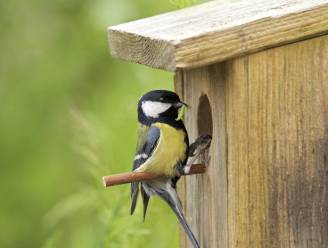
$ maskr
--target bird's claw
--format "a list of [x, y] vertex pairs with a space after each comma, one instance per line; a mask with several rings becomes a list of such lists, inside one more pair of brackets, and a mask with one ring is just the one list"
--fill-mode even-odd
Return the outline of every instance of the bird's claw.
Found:
[[176, 166], [176, 170], [179, 175], [183, 175], [184, 173], [184, 165], [180, 163]]
[[176, 166], [176, 170], [177, 172], [180, 176], [183, 175], [189, 174], [191, 169], [192, 164], [179, 164]]

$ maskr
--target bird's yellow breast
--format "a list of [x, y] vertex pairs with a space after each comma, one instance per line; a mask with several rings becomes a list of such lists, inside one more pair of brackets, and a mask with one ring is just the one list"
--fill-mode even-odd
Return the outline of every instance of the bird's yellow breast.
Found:
[[185, 141], [186, 135], [185, 131], [181, 129], [176, 129], [168, 124], [160, 123], [153, 124], [160, 129], [160, 137], [157, 146], [153, 152], [152, 156], [141, 166], [140, 171], [158, 173], [163, 174], [168, 176], [172, 176], [176, 175], [175, 167], [179, 162], [183, 162], [186, 158], [187, 145]]

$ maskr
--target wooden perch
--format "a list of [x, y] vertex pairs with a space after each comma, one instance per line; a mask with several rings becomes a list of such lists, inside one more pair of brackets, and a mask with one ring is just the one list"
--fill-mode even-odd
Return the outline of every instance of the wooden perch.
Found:
[[[164, 176], [162, 175], [153, 173], [139, 172], [125, 172], [127, 173], [122, 173], [113, 175], [105, 176], [103, 178], [103, 183], [105, 187], [109, 187], [111, 186], [129, 183], [133, 182], [137, 182], [153, 180]], [[193, 164], [191, 168], [189, 173], [184, 175], [200, 174], [205, 173], [206, 169], [206, 166], [202, 164]]]

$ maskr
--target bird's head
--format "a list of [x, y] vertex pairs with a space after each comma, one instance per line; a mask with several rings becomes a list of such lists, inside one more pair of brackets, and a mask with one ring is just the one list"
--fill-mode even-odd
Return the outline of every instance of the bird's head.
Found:
[[178, 95], [172, 91], [162, 90], [153, 90], [143, 95], [139, 101], [138, 106], [138, 118], [141, 123], [150, 125], [151, 123], [160, 119], [164, 119], [166, 118], [172, 120], [177, 120], [179, 115], [179, 110], [183, 107], [188, 105], [181, 101]]

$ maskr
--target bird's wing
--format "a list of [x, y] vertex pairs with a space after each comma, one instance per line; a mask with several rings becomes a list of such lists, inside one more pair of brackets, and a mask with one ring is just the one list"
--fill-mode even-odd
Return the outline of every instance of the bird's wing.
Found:
[[[139, 167], [144, 163], [146, 162], [149, 157], [151, 157], [152, 153], [156, 147], [157, 144], [160, 136], [160, 129], [156, 127], [153, 126], [149, 128], [144, 126], [139, 127], [138, 135], [137, 150], [133, 165], [133, 170], [137, 169]], [[139, 188], [139, 184], [140, 183], [134, 182], [132, 183], [131, 184], [131, 214], [133, 214], [136, 206], [138, 196]], [[146, 194], [142, 194], [144, 204], [144, 208], [147, 209], [148, 200], [145, 199]]]
[[135, 157], [133, 165], [133, 170], [134, 170], [140, 166], [143, 162], [142, 160], [138, 159], [138, 155], [142, 154], [145, 145], [147, 141], [147, 137], [148, 133], [150, 127], [149, 127], [145, 125], [139, 125], [138, 129], [137, 138], [137, 144]]
[[134, 161], [133, 169], [135, 170], [145, 163], [151, 156], [154, 150], [156, 149], [158, 141], [160, 137], [160, 130], [158, 127], [152, 126], [148, 129], [147, 130], [145, 135], [145, 133], [141, 134], [145, 136], [140, 139], [143, 139], [143, 141], [139, 143], [138, 141], [138, 145], [139, 149], [137, 149], [137, 152]]

